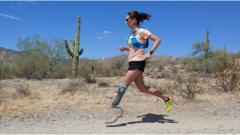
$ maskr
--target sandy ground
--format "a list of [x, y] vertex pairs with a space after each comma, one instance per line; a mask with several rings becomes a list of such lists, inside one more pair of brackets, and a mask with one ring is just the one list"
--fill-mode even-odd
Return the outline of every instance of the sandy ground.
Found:
[[[120, 114], [119, 110], [111, 109], [110, 105], [116, 93], [119, 78], [107, 78], [104, 80], [112, 82], [108, 86], [100, 87], [96, 84], [81, 84], [81, 88], [74, 93], [68, 93], [62, 94], [63, 85], [71, 80], [67, 79], [55, 80], [44, 80], [40, 81], [34, 80], [4, 80], [0, 81], [2, 88], [5, 92], [0, 93], [7, 95], [1, 98], [0, 111], [1, 111], [0, 122], [0, 133], [240, 133], [240, 98], [236, 94], [220, 92], [214, 93], [203, 93], [198, 95], [195, 101], [187, 101], [174, 94], [174, 105], [172, 111], [167, 113], [164, 108], [164, 104], [162, 100], [156, 97], [139, 92], [134, 85], [130, 86], [121, 103], [124, 112], [123, 117], [113, 124], [107, 124], [104, 122], [111, 121]], [[31, 91], [31, 95], [26, 97], [14, 97], [15, 91], [12, 87], [18, 84], [24, 84], [28, 84]], [[160, 80], [159, 84], [164, 83], [165, 80]]]

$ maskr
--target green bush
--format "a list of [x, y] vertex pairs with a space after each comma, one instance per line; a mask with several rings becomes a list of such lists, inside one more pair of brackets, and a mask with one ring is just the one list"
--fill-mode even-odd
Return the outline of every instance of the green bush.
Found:
[[9, 79], [13, 78], [16, 73], [15, 66], [17, 64], [10, 63], [6, 63], [0, 62], [0, 79]]
[[0, 69], [0, 79], [4, 79], [9, 78], [10, 67], [7, 65], [5, 65], [1, 64]]
[[224, 71], [226, 68], [226, 64], [229, 59], [229, 56], [226, 50], [218, 50], [213, 52], [208, 56], [210, 57], [205, 57], [201, 56], [197, 57], [193, 57], [192, 59], [188, 60], [187, 67], [188, 70], [191, 71], [201, 72], [210, 73], [214, 73]]
[[[65, 65], [64, 62], [67, 61], [66, 58], [66, 54], [63, 42], [63, 40], [57, 39], [56, 39], [51, 42], [49, 42], [39, 37], [28, 37], [24, 39], [19, 39], [18, 44], [17, 44], [20, 50], [21, 50], [21, 54], [16, 58], [16, 66], [15, 68], [17, 77], [23, 77], [28, 79], [32, 79], [53, 78], [63, 78], [67, 72], [65, 72], [69, 70], [63, 71], [66, 69], [64, 65]], [[62, 74], [57, 74], [60, 73]]]

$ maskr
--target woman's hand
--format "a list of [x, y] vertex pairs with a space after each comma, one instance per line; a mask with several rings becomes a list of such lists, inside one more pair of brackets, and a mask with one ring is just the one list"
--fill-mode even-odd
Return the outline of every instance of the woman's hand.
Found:
[[125, 51], [129, 51], [129, 48], [127, 47], [120, 47], [120, 51], [122, 52]]
[[151, 55], [152, 54], [148, 53], [144, 56], [144, 60], [147, 60], [151, 58]]

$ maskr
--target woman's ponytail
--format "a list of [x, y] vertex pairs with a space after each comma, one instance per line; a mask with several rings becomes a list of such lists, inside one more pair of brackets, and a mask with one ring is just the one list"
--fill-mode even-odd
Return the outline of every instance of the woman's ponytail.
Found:
[[139, 12], [139, 21], [142, 22], [145, 20], [149, 20], [151, 16], [149, 14], [141, 12], [140, 14]]
[[131, 18], [135, 18], [137, 21], [138, 26], [139, 25], [141, 21], [142, 22], [145, 20], [150, 20], [150, 16], [151, 17], [149, 14], [141, 12], [135, 11], [130, 11], [132, 12], [128, 12], [128, 14], [130, 17]]

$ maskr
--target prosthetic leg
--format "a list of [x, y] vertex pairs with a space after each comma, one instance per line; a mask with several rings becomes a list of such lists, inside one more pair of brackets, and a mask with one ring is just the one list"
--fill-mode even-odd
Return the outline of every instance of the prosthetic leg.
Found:
[[112, 103], [112, 107], [116, 107], [120, 102], [127, 88], [126, 84], [123, 82], [119, 85], [119, 87], [117, 95]]
[[113, 121], [109, 121], [105, 123], [107, 124], [111, 124], [117, 121], [118, 119], [123, 117], [123, 110], [120, 106], [119, 108], [118, 106], [127, 88], [127, 85], [123, 82], [121, 83], [120, 84], [118, 90], [117, 96], [115, 98], [112, 103], [111, 107], [115, 109], [120, 109], [120, 115], [116, 117]]

